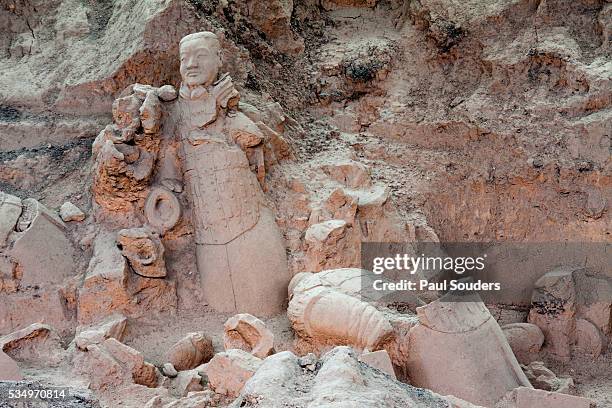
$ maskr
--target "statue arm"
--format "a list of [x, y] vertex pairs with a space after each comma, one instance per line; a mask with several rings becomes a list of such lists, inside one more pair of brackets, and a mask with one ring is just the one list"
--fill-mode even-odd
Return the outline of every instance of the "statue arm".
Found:
[[182, 192], [183, 188], [182, 173], [177, 144], [169, 142], [170, 143], [162, 143], [162, 148], [161, 146], [158, 162], [158, 173], [157, 177], [159, 183], [171, 191], [178, 193]]
[[230, 118], [228, 129], [230, 138], [245, 152], [250, 165], [251, 169], [256, 175], [262, 189], [266, 190], [264, 178], [265, 178], [264, 146], [264, 135], [256, 124], [242, 112], [238, 112]]

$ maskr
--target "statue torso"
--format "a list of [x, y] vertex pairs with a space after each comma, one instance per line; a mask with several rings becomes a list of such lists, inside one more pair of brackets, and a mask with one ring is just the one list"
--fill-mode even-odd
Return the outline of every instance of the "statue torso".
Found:
[[197, 244], [226, 244], [256, 225], [258, 221], [261, 191], [255, 175], [251, 171], [245, 153], [229, 137], [228, 126], [231, 119], [222, 111], [218, 112], [214, 99], [212, 97], [193, 100], [180, 98], [177, 105], [180, 116], [178, 131], [184, 164], [183, 169], [185, 185], [190, 196], [193, 210], [192, 214]]

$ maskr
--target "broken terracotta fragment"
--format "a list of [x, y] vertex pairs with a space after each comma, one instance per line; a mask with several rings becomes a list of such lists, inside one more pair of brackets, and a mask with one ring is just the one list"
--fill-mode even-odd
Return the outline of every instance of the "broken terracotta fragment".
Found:
[[[449, 294], [444, 297], [417, 309], [419, 324], [410, 329], [409, 336], [408, 373], [412, 384], [430, 389], [440, 394], [455, 396], [478, 405], [491, 406], [508, 392], [520, 386], [531, 387], [527, 378], [521, 369], [501, 329], [477, 295], [470, 298]], [[449, 367], [443, 371], [439, 368], [445, 366]], [[452, 365], [448, 366], [448, 361], [452, 361]], [[482, 359], [483, 354], [488, 358]]]
[[143, 277], [156, 278], [163, 278], [167, 275], [164, 253], [164, 247], [158, 235], [147, 228], [133, 228], [131, 229], [122, 229], [117, 234], [117, 242], [121, 249], [122, 255], [128, 259], [128, 261], [134, 272]]
[[171, 363], [175, 369], [179, 371], [192, 369], [203, 363], [207, 362], [212, 358], [214, 351], [211, 340], [202, 332], [195, 332], [188, 334], [171, 347], [166, 353], [164, 357], [164, 361]]
[[75, 250], [73, 245], [67, 237], [64, 223], [59, 216], [34, 199], [29, 198], [22, 201], [23, 205], [23, 210], [16, 226], [18, 233], [14, 235], [14, 242], [9, 254], [18, 264], [22, 273], [20, 285], [24, 287], [59, 284], [66, 278], [73, 275], [75, 266]]
[[208, 377], [210, 388], [216, 392], [231, 397], [236, 397], [240, 392], [249, 378], [251, 378], [261, 365], [262, 360], [240, 349], [231, 349], [224, 352], [216, 354], [211, 361], [206, 364], [203, 369]]
[[22, 329], [0, 337], [0, 350], [16, 361], [31, 364], [40, 364], [50, 366], [57, 366], [65, 356], [65, 352], [62, 346], [59, 336], [51, 326], [40, 323], [34, 323]]
[[224, 334], [223, 341], [225, 350], [234, 349], [240, 349], [249, 352], [259, 358], [264, 358], [274, 352], [274, 335], [265, 325], [262, 321], [251, 315], [247, 314], [238, 314], [227, 320], [224, 325]]
[[544, 335], [539, 327], [533, 324], [527, 323], [512, 323], [501, 327], [512, 350], [519, 362], [523, 364], [527, 364], [538, 358], [540, 350], [544, 342]]
[[393, 331], [389, 321], [382, 312], [366, 302], [337, 290], [334, 286], [321, 281], [319, 274], [302, 274], [295, 277], [290, 284], [290, 301], [287, 313], [294, 329], [301, 336], [321, 342], [340, 342], [340, 344], [348, 344], [361, 349], [378, 350], [393, 337]]

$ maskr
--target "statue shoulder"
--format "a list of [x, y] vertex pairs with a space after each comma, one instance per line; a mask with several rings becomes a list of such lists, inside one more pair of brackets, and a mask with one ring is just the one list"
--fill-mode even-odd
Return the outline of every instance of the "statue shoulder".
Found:
[[219, 78], [213, 85], [212, 92], [219, 106], [224, 109], [232, 109], [237, 107], [240, 98], [240, 94], [235, 88], [233, 81], [229, 74], [226, 73]]
[[227, 116], [226, 121], [226, 127], [231, 138], [243, 148], [249, 147], [253, 147], [260, 144], [264, 140], [264, 136], [259, 128], [250, 118], [240, 111], [236, 111]]

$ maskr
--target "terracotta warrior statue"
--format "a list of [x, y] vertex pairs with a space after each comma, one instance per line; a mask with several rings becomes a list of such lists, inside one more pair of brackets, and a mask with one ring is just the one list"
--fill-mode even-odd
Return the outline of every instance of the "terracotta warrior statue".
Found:
[[[182, 82], [178, 98], [173, 87], [167, 85], [157, 88], [137, 83], [123, 92], [113, 105], [113, 124], [106, 127], [94, 142], [93, 150], [96, 166], [93, 188], [95, 201], [114, 218], [130, 211], [136, 211], [137, 218], [147, 221], [137, 236], [150, 237], [156, 242], [168, 235], [183, 216], [193, 224], [197, 264], [206, 301], [215, 309], [225, 312], [246, 312], [258, 315], [271, 315], [281, 311], [285, 302], [289, 275], [284, 244], [272, 211], [267, 207], [260, 183], [263, 179], [263, 135], [256, 124], [237, 109], [239, 95], [228, 75], [219, 75], [221, 64], [221, 49], [219, 39], [212, 32], [199, 32], [184, 37], [180, 43], [180, 70]], [[117, 241], [129, 258], [132, 235], [119, 231]], [[163, 247], [161, 243], [147, 247], [155, 250], [162, 268]], [[150, 264], [139, 272], [150, 278]], [[164, 269], [160, 269], [153, 275], [164, 278]]]
[[244, 150], [261, 142], [263, 136], [256, 124], [235, 108], [239, 96], [229, 76], [218, 77], [221, 64], [221, 50], [218, 38], [212, 32], [199, 32], [184, 37], [180, 43], [180, 70], [182, 82], [178, 98], [171, 109], [163, 133], [177, 142], [178, 162], [162, 145], [158, 183], [179, 192], [183, 183], [191, 206], [191, 218], [195, 232], [197, 267], [200, 273], [205, 297], [211, 306], [220, 311], [253, 313], [261, 315], [270, 315], [281, 311], [285, 299], [289, 275], [284, 245], [272, 211], [265, 205], [263, 193], [256, 176], [251, 170]]

